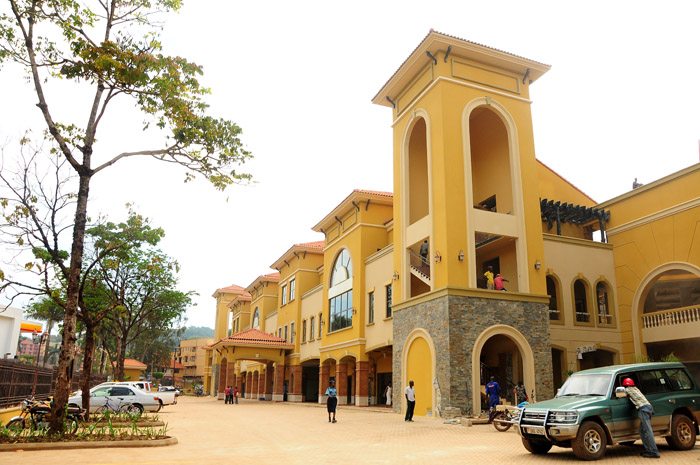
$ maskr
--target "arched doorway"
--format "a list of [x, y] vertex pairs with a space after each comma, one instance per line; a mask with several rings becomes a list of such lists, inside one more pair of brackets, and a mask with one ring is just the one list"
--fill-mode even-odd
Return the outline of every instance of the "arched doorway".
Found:
[[227, 377], [227, 373], [228, 365], [227, 358], [223, 357], [220, 362], [219, 375], [218, 392], [216, 393], [223, 395], [226, 387]]
[[485, 396], [485, 385], [491, 376], [494, 376], [501, 386], [502, 392], [501, 396], [512, 402], [513, 398], [512, 387], [519, 382], [523, 383], [531, 400], [536, 399], [536, 385], [534, 359], [534, 355], [526, 338], [515, 328], [505, 325], [494, 325], [483, 331], [476, 339], [472, 355], [472, 410], [477, 416], [482, 410], [482, 401]]
[[[414, 380], [414, 387], [416, 395], [416, 404], [414, 412], [415, 416], [420, 416], [433, 415], [435, 409], [433, 392], [434, 390], [433, 384], [435, 360], [433, 345], [429, 335], [425, 331], [418, 330], [410, 335], [404, 349], [404, 365], [405, 369], [404, 374], [403, 386], [395, 386], [395, 389], [399, 389], [401, 393], [408, 384], [410, 380]], [[406, 408], [404, 395], [402, 394], [404, 409]]]
[[594, 351], [580, 354], [579, 363], [579, 369], [582, 370], [607, 366], [614, 365], [616, 360], [616, 353], [613, 351], [599, 348]]

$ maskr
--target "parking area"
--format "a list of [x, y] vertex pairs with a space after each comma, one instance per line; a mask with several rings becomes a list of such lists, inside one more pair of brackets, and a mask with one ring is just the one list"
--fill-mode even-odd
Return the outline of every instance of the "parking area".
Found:
[[[26, 462], [36, 465], [74, 464], [78, 465], [125, 464], [137, 465], [230, 463], [238, 465], [367, 464], [438, 464], [505, 463], [541, 464], [566, 462], [579, 463], [570, 450], [555, 448], [545, 456], [534, 456], [525, 451], [517, 434], [512, 431], [501, 433], [489, 425], [467, 426], [443, 424], [440, 420], [418, 417], [414, 423], [406, 423], [400, 414], [350, 407], [339, 407], [337, 424], [328, 423], [325, 409], [314, 405], [245, 401], [237, 405], [228, 405], [210, 398], [180, 397], [177, 405], [168, 407], [158, 415], [170, 426], [170, 434], [178, 438], [179, 444], [171, 447], [38, 452], [14, 452], [0, 454], [0, 463]], [[660, 440], [661, 460], [652, 460], [639, 457], [642, 448], [639, 442], [633, 447], [608, 448], [608, 454], [601, 464], [633, 464], [637, 463], [676, 464], [700, 464], [700, 443], [693, 451], [679, 452], [669, 450], [664, 441]]]

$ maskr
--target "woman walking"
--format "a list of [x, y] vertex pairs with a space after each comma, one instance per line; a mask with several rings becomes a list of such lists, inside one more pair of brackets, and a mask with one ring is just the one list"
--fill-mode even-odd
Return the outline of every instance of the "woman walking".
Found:
[[[337, 390], [335, 387], [335, 382], [332, 378], [329, 382], [329, 387], [326, 389], [325, 394], [327, 396], [327, 400], [328, 422], [336, 423], [337, 392]], [[330, 418], [332, 413], [332, 419]]]

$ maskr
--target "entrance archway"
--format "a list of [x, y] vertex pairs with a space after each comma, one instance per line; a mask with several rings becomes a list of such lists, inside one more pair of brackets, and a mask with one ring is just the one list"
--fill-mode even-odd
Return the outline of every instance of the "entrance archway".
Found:
[[[413, 380], [416, 394], [416, 404], [414, 412], [416, 416], [432, 415], [436, 410], [433, 381], [435, 376], [436, 359], [433, 341], [428, 332], [422, 329], [415, 329], [408, 337], [403, 350], [403, 381], [402, 386], [395, 386], [394, 389], [399, 389], [401, 393], [411, 379]], [[406, 408], [405, 397], [402, 393], [401, 398], [404, 412]]]
[[[502, 389], [502, 396], [508, 399], [509, 391], [512, 399], [512, 385], [522, 380], [531, 399], [536, 397], [536, 389], [534, 355], [528, 342], [520, 332], [511, 326], [503, 325], [494, 325], [483, 331], [476, 339], [472, 353], [472, 410], [476, 416], [482, 412], [482, 387], [491, 375], [490, 371], [494, 372], [493, 376], [497, 377], [499, 373], [503, 380], [497, 379]], [[482, 367], [483, 362], [486, 366]]]
[[227, 377], [227, 373], [228, 365], [227, 358], [223, 357], [220, 362], [219, 377], [218, 390], [217, 394], [223, 395], [226, 387]]

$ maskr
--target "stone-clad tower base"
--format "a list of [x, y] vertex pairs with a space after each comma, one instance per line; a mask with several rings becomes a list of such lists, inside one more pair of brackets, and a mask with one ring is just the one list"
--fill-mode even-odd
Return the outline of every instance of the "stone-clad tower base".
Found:
[[481, 387], [484, 382], [483, 348], [495, 335], [502, 345], [504, 340], [520, 354], [516, 358], [521, 365], [511, 379], [500, 380], [502, 385], [523, 380], [528, 393], [539, 399], [547, 399], [553, 396], [553, 386], [548, 306], [541, 297], [523, 294], [498, 293], [491, 291], [448, 289], [434, 293], [431, 299], [418, 299], [417, 303], [397, 306], [393, 316], [393, 385], [402, 389], [395, 389], [394, 408], [398, 410], [405, 406], [403, 389], [411, 378], [421, 379], [423, 383], [416, 382], [416, 414], [441, 415], [460, 413], [466, 415], [478, 414], [481, 410]]

